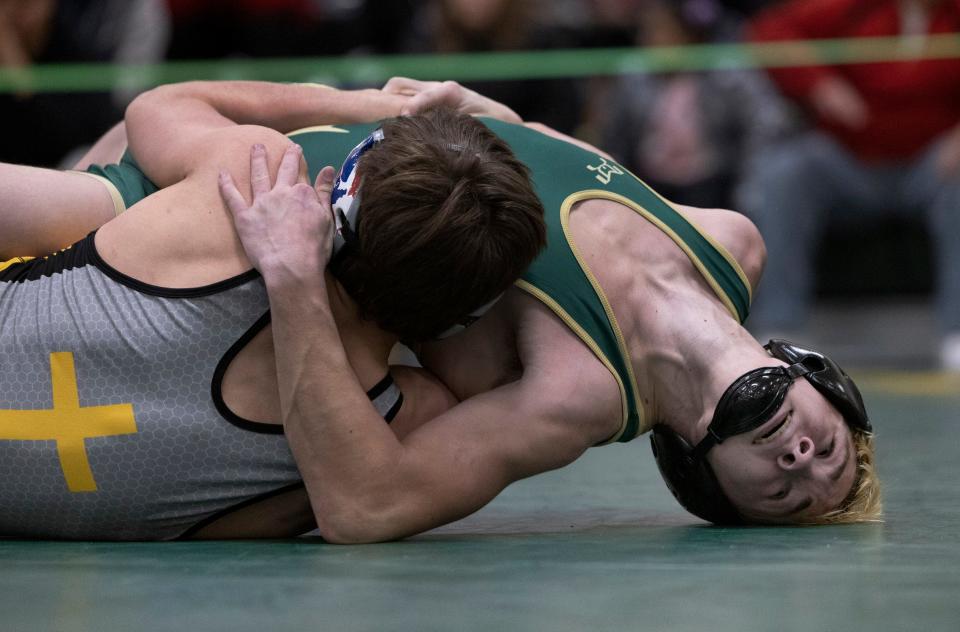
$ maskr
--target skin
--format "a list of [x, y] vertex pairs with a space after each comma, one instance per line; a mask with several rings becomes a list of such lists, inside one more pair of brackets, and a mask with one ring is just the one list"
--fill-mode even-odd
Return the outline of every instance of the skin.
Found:
[[[268, 225], [238, 232], [267, 283], [274, 314], [280, 394], [285, 428], [302, 469], [313, 506], [325, 507], [317, 519], [322, 535], [333, 542], [367, 542], [404, 537], [456, 519], [483, 506], [511, 481], [570, 463], [589, 447], [614, 435], [621, 424], [617, 383], [587, 347], [545, 307], [517, 289], [510, 290], [489, 314], [461, 335], [419, 348], [423, 363], [440, 378], [462, 402], [401, 440], [385, 431], [344, 366], [336, 331], [326, 313], [324, 281], [285, 249], [272, 248], [270, 243], [308, 242], [295, 246], [321, 252], [331, 223], [328, 200], [309, 201], [296, 223], [255, 204], [231, 208], [238, 220], [247, 212], [256, 214], [284, 239], [264, 238]], [[760, 346], [734, 321], [685, 256], [663, 233], [618, 203], [591, 198], [574, 207], [569, 226], [574, 241], [608, 297], [626, 342], [647, 417], [669, 424], [689, 438], [699, 440], [724, 388], [742, 372], [772, 362]], [[755, 229], [743, 217], [726, 211], [680, 208], [740, 260], [752, 284], [758, 281], [764, 250]], [[768, 442], [762, 455], [740, 440], [723, 447], [717, 465], [734, 495], [745, 478], [768, 484], [768, 469], [791, 458], [787, 441]], [[813, 445], [807, 436], [823, 442], [826, 428], [837, 426], [837, 417], [814, 409], [821, 396], [801, 388], [791, 396], [791, 402], [810, 413], [802, 425], [802, 460]], [[846, 495], [853, 454], [847, 451], [844, 475], [821, 486], [825, 497], [818, 510]], [[751, 489], [746, 509], [763, 511]], [[749, 456], [755, 461], [745, 469], [737, 462]], [[318, 223], [308, 231], [298, 223], [305, 220]], [[301, 235], [320, 235], [320, 244]]]
[[809, 383], [799, 380], [792, 385], [784, 405], [772, 419], [756, 430], [732, 438], [713, 448], [708, 457], [726, 494], [742, 513], [758, 521], [769, 522], [801, 522], [827, 513], [844, 499], [852, 487], [856, 473], [852, 435], [841, 416]]
[[[299, 176], [299, 155], [284, 140], [259, 129], [231, 129], [236, 123], [207, 102], [171, 89], [157, 92], [127, 113], [132, 146], [145, 170], [169, 188], [151, 196], [148, 211], [135, 208], [103, 227], [96, 241], [103, 257], [126, 274], [157, 285], [188, 286], [212, 282], [256, 266], [264, 276], [273, 315], [272, 329], [252, 342], [229, 370], [223, 389], [233, 410], [250, 419], [281, 419], [309, 496], [279, 498], [207, 530], [206, 537], [253, 537], [297, 533], [314, 519], [327, 541], [349, 543], [397, 539], [441, 525], [476, 511], [514, 481], [571, 463], [590, 447], [614, 437], [623, 422], [617, 382], [587, 346], [544, 305], [514, 288], [483, 318], [463, 334], [418, 348], [422, 362], [439, 381], [422, 372], [402, 384], [408, 403], [400, 411], [407, 418], [386, 426], [364, 393], [382, 374], [393, 338], [356, 319], [354, 306], [333, 278], [316, 273], [328, 258], [332, 222], [326, 178], [313, 189]], [[611, 201], [590, 198], [574, 206], [569, 222], [573, 240], [607, 296], [622, 331], [646, 418], [668, 424], [694, 442], [700, 439], [723, 390], [742, 372], [773, 361], [732, 317], [682, 251], [664, 233], [626, 207]], [[763, 242], [750, 222], [731, 211], [677, 207], [738, 260], [752, 286], [758, 282], [764, 259]], [[171, 155], [170, 138], [191, 138], [170, 131], [185, 118], [190, 126], [211, 125], [216, 129]], [[819, 441], [826, 416], [811, 416], [806, 434]], [[722, 449], [748, 454], [754, 447], [730, 440]], [[416, 94], [434, 89], [435, 83], [403, 88]], [[237, 156], [257, 143], [249, 166]], [[130, 248], [145, 234], [152, 236], [149, 247]], [[805, 400], [820, 396], [798, 390], [796, 397]], [[226, 202], [215, 198], [217, 181]], [[765, 455], [768, 463], [787, 453]], [[731, 466], [716, 464], [722, 474]]]

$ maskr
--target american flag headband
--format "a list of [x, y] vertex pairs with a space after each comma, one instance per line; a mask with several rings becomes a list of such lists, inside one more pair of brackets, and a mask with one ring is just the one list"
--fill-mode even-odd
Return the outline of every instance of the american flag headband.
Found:
[[331, 204], [334, 213], [335, 227], [333, 250], [334, 257], [341, 252], [345, 246], [356, 244], [357, 236], [357, 228], [360, 204], [360, 187], [362, 179], [358, 166], [359, 160], [363, 154], [384, 140], [384, 134], [382, 128], [377, 128], [348, 154], [335, 180], [331, 196]]

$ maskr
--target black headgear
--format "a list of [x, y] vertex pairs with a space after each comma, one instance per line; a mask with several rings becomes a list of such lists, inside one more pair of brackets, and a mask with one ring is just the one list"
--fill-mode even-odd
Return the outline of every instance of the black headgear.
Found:
[[742, 524], [744, 520], [722, 490], [705, 456], [712, 447], [731, 437], [757, 428], [772, 418], [780, 408], [793, 381], [801, 375], [840, 412], [849, 427], [866, 432], [872, 431], [860, 393], [853, 381], [837, 364], [822, 354], [782, 340], [771, 340], [764, 348], [774, 357], [788, 363], [788, 367], [764, 367], [752, 370], [741, 376], [724, 392], [716, 408], [705, 438], [694, 447], [666, 424], [655, 424], [651, 437], [652, 448], [660, 471], [669, 489], [684, 508], [701, 518], [719, 524]]

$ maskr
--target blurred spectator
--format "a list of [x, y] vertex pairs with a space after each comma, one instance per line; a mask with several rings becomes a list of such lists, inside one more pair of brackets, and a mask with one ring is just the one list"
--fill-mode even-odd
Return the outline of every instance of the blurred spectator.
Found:
[[597, 47], [627, 47], [635, 45], [637, 19], [645, 0], [582, 0], [587, 15], [582, 19], [581, 28], [581, 43], [586, 46]]
[[[577, 42], [566, 29], [553, 28], [552, 20], [541, 15], [539, 0], [430, 0], [424, 4], [414, 23], [414, 28], [408, 40], [407, 52], [424, 53], [456, 53], [531, 50], [573, 47]], [[580, 110], [580, 96], [577, 82], [569, 80], [509, 80], [505, 81], [461, 81], [464, 85], [511, 107], [526, 120], [541, 122], [566, 133], [571, 133], [579, 122]]]
[[721, 4], [730, 10], [741, 16], [749, 16], [769, 6], [776, 4], [782, 0], [722, 0]]
[[[620, 80], [608, 99], [608, 116], [602, 146], [667, 198], [680, 203], [705, 207], [730, 206], [732, 193], [746, 158], [760, 145], [782, 132], [786, 121], [781, 101], [762, 73], [730, 70], [726, 71], [686, 72], [628, 76]], [[710, 41], [725, 28], [724, 10], [713, 0], [685, 0], [681, 2], [646, 0], [639, 14], [638, 44], [642, 46], [679, 46]]]
[[[865, 221], [882, 213], [925, 214], [936, 250], [938, 304], [943, 330], [941, 357], [944, 367], [960, 371], [960, 204], [960, 59], [945, 59], [770, 70], [779, 87], [811, 115], [814, 128], [771, 149], [759, 159], [744, 192], [742, 207], [755, 219], [767, 243], [768, 263], [751, 319], [753, 330], [788, 334], [804, 328], [812, 292], [812, 257], [827, 215], [854, 217]], [[792, 0], [760, 14], [750, 28], [752, 40], [767, 40], [899, 35], [904, 50], [923, 53], [927, 34], [960, 32], [960, 0]]]
[[[34, 63], [85, 62], [148, 63], [162, 60], [166, 49], [169, 21], [164, 0], [0, 0], [0, 61], [5, 67], [26, 69]], [[112, 93], [32, 93], [29, 73], [21, 75], [19, 91], [12, 95], [0, 95], [0, 122], [4, 142], [0, 150], [1, 161], [53, 166], [75, 147], [91, 142], [123, 116], [123, 110], [132, 93], [123, 90], [123, 76], [119, 88]]]
[[409, 23], [420, 0], [168, 0], [175, 26], [170, 50], [170, 58], [215, 58], [238, 55], [257, 57], [332, 55], [358, 52], [377, 53], [394, 53], [400, 51]]

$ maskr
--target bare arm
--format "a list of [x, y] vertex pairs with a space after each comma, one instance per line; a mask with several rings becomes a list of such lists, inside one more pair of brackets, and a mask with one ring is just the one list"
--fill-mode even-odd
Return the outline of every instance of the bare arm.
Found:
[[265, 272], [271, 300], [284, 427], [306, 485], [321, 533], [328, 541], [345, 543], [383, 541], [409, 536], [469, 515], [489, 502], [511, 482], [573, 462], [590, 444], [590, 439], [552, 410], [542, 408], [544, 387], [539, 376], [527, 374], [522, 380], [470, 399], [426, 423], [401, 440], [378, 418], [351, 371], [326, 302], [326, 287], [319, 281]]
[[[407, 97], [374, 90], [345, 91], [314, 85], [238, 81], [234, 82], [192, 82], [163, 86], [139, 96], [128, 110], [127, 126], [119, 124], [106, 133], [73, 168], [83, 170], [91, 164], [116, 162], [126, 147], [128, 131], [133, 151], [150, 177], [163, 187], [181, 180], [194, 165], [208, 158], [212, 140], [222, 138], [209, 133], [239, 124], [261, 125], [284, 132], [312, 125], [371, 121], [398, 114]], [[113, 201], [105, 187], [89, 176], [24, 166], [1, 164], [0, 171], [0, 261], [16, 256], [42, 256], [72, 243], [116, 216]], [[241, 156], [246, 156], [250, 142], [265, 140], [279, 146], [283, 141], [279, 135], [252, 131], [235, 144]]]
[[43, 256], [67, 246], [114, 217], [114, 206], [110, 195], [105, 187], [94, 179], [79, 173], [0, 163], [0, 262], [18, 256]]
[[[387, 94], [377, 90], [344, 91], [312, 85], [238, 81], [234, 82], [191, 82], [161, 86], [138, 96], [126, 110], [126, 124], [131, 150], [144, 170], [159, 187], [168, 186], [183, 179], [199, 163], [209, 161], [209, 149], [215, 141], [222, 142], [222, 135], [210, 136], [220, 130], [239, 125], [286, 132], [312, 125], [371, 121], [398, 114], [407, 97]], [[245, 157], [247, 150], [238, 142], [236, 149]]]
[[343, 291], [330, 278], [314, 273], [328, 259], [332, 233], [329, 195], [333, 174], [324, 169], [318, 180], [319, 197], [305, 185], [297, 184], [291, 168], [282, 166], [277, 180], [287, 182], [286, 193], [255, 188], [254, 204], [250, 207], [226, 176], [220, 186], [251, 261], [264, 276], [270, 296], [281, 408], [284, 428], [306, 486], [321, 534], [330, 542], [370, 542], [401, 538], [455, 520], [479, 509], [513, 481], [565, 465], [602, 437], [590, 436], [587, 424], [573, 424], [565, 406], [543, 398], [555, 367], [528, 366], [522, 380], [470, 399], [407, 433], [395, 433], [381, 420], [360, 386], [342, 343], [328, 294]]
[[539, 123], [526, 122], [513, 110], [507, 106], [482, 95], [453, 81], [422, 81], [401, 77], [394, 77], [387, 82], [383, 88], [384, 92], [411, 97], [402, 108], [402, 114], [414, 114], [435, 106], [445, 106], [454, 108], [463, 113], [492, 118], [510, 123], [521, 124], [540, 132], [598, 154], [610, 160], [614, 160], [609, 154], [586, 142], [567, 135]]
[[[0, 163], [0, 261], [17, 256], [43, 256], [73, 243], [114, 217], [118, 211], [114, 199], [102, 183], [87, 175], [50, 169]], [[122, 121], [105, 133], [72, 169], [83, 170], [92, 164], [104, 164], [118, 161], [126, 147], [126, 136]]]

